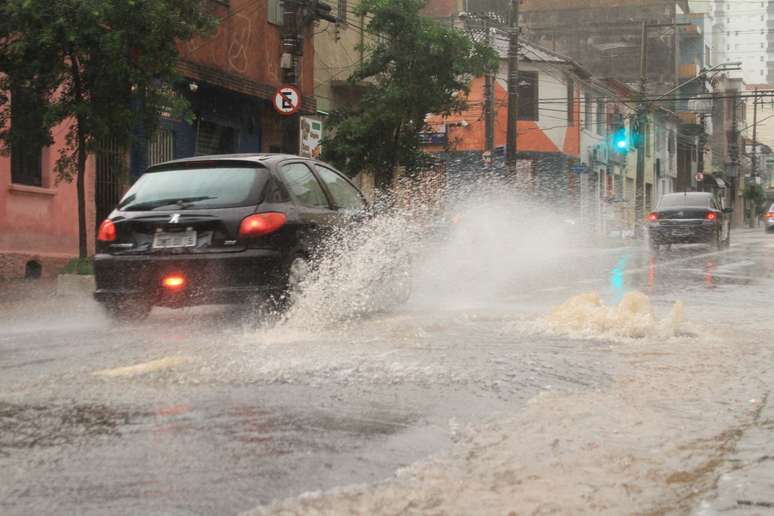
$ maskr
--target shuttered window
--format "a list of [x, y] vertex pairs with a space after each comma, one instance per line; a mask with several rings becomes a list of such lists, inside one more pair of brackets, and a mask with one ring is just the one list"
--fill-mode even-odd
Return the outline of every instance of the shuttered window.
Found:
[[221, 154], [227, 154], [236, 152], [236, 132], [233, 128], [206, 121], [200, 120], [198, 126], [195, 155], [199, 156]]

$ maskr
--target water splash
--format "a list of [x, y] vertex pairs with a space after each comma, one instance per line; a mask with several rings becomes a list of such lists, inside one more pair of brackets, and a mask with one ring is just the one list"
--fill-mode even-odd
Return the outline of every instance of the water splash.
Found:
[[673, 305], [670, 315], [667, 319], [659, 320], [655, 315], [648, 296], [640, 292], [634, 291], [626, 294], [617, 306], [606, 306], [598, 293], [594, 292], [577, 295], [554, 310], [544, 321], [550, 331], [562, 334], [601, 338], [631, 338], [640, 339], [648, 337], [669, 337], [687, 334], [684, 319], [684, 304], [679, 301]]

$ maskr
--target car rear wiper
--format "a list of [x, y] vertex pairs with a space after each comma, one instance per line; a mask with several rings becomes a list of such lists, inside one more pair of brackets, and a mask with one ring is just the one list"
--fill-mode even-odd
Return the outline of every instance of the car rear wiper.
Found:
[[121, 209], [128, 211], [134, 211], [153, 210], [160, 207], [171, 205], [178, 205], [181, 209], [185, 209], [189, 207], [190, 203], [194, 203], [199, 201], [216, 199], [218, 197], [206, 196], [198, 196], [194, 197], [177, 197], [160, 199], [127, 205]]

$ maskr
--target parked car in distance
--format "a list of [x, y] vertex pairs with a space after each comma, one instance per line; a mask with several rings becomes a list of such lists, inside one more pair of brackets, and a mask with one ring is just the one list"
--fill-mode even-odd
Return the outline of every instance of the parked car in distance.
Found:
[[262, 298], [280, 300], [287, 297], [287, 292], [302, 280], [309, 267], [314, 248], [324, 236], [326, 228], [367, 213], [368, 205], [363, 195], [347, 178], [325, 163], [296, 156], [271, 154], [209, 156], [179, 160], [153, 166], [133, 185], [99, 229], [95, 262], [96, 290], [94, 296], [112, 316], [121, 319], [137, 319], [146, 316], [154, 305], [178, 307], [200, 304], [238, 303]]
[[690, 243], [705, 243], [717, 248], [730, 245], [730, 214], [734, 210], [727, 208], [721, 208], [711, 193], [701, 192], [684, 192], [667, 194], [663, 196], [656, 210], [648, 215], [647, 224], [650, 247], [656, 250], [662, 245]]
[[763, 214], [764, 222], [764, 228], [767, 233], [774, 232], [774, 203], [769, 208], [767, 213]]

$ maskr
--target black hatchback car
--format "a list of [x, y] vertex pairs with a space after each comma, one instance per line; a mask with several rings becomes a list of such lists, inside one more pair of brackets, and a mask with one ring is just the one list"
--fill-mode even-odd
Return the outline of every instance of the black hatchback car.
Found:
[[677, 243], [705, 243], [718, 248], [730, 245], [730, 213], [734, 210], [727, 208], [721, 208], [711, 193], [701, 192], [684, 192], [664, 195], [659, 203], [657, 210], [648, 215], [648, 229], [650, 246], [654, 249], [658, 249], [660, 245], [669, 245]]
[[308, 269], [311, 255], [325, 233], [325, 228], [365, 214], [369, 207], [361, 192], [345, 177], [329, 165], [313, 160], [289, 155], [262, 154], [258, 155], [221, 155], [178, 160], [151, 167], [130, 189], [99, 229], [95, 265], [96, 286], [95, 299], [103, 304], [111, 315], [125, 320], [145, 317], [154, 305], [177, 307], [199, 304], [233, 303], [261, 298], [281, 299], [292, 286], [301, 280]]

